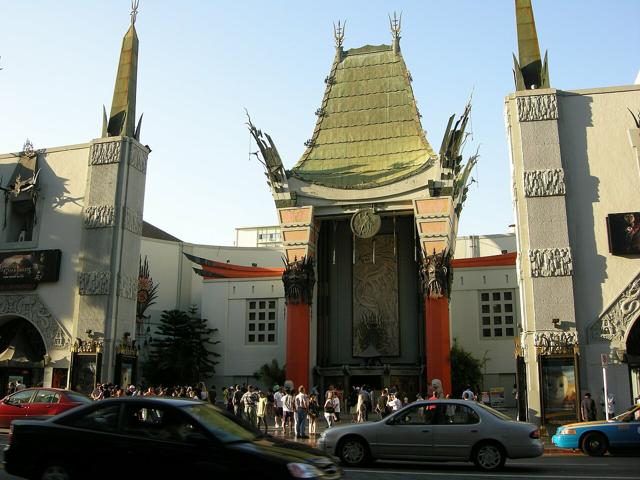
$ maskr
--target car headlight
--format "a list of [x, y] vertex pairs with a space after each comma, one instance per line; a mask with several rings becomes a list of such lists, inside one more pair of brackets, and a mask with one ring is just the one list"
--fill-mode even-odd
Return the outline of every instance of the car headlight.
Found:
[[288, 463], [287, 466], [289, 471], [294, 478], [314, 478], [321, 477], [323, 474], [321, 470], [312, 465], [304, 463]]
[[576, 434], [576, 430], [575, 429], [567, 428], [568, 429], [564, 429], [560, 430], [559, 434], [562, 435], [574, 435]]

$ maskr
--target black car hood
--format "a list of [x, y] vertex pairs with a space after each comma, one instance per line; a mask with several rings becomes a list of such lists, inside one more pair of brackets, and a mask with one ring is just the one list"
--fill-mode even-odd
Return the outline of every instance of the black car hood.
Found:
[[304, 444], [291, 442], [270, 436], [266, 436], [250, 442], [232, 443], [227, 445], [227, 448], [245, 453], [253, 454], [262, 457], [277, 461], [283, 464], [294, 462], [301, 462], [313, 464], [327, 459], [326, 454], [314, 448]]

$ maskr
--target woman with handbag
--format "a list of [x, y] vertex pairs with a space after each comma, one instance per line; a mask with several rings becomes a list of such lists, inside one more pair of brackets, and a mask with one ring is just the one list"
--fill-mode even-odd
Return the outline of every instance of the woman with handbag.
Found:
[[325, 402], [323, 408], [324, 412], [324, 416], [327, 422], [329, 429], [334, 425], [335, 417], [334, 399], [333, 401], [334, 391], [329, 391]]

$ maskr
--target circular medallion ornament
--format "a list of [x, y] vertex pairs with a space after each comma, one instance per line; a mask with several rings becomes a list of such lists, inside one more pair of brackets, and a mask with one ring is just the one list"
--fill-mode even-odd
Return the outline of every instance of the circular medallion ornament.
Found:
[[350, 222], [352, 231], [355, 235], [361, 238], [369, 238], [375, 236], [381, 228], [381, 220], [380, 216], [376, 214], [373, 208], [359, 209], [353, 216]]

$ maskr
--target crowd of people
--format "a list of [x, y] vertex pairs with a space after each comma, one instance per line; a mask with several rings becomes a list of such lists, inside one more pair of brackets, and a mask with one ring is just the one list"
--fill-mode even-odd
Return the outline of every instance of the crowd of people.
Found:
[[152, 386], [144, 387], [140, 385], [131, 384], [127, 386], [115, 385], [112, 383], [97, 384], [89, 396], [94, 400], [99, 400], [112, 397], [137, 396], [158, 396], [184, 398], [196, 400], [209, 401], [215, 404], [216, 400], [216, 394], [215, 385], [208, 389], [202, 381], [194, 387], [190, 386], [184, 386], [166, 387], [160, 386], [156, 387]]

